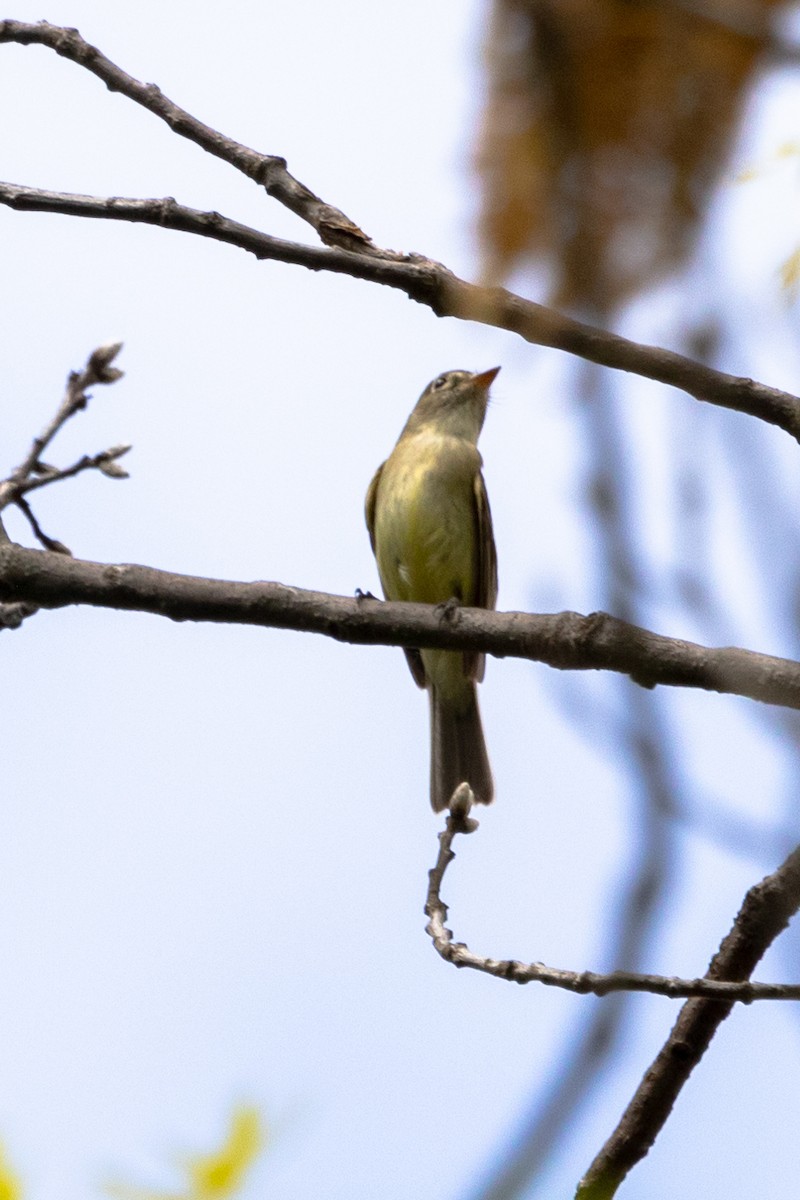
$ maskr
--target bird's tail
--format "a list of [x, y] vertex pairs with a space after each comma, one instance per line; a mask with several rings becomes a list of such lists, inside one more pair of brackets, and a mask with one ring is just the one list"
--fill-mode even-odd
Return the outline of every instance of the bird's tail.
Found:
[[431, 802], [435, 813], [447, 809], [454, 790], [463, 782], [468, 783], [479, 803], [489, 804], [493, 801], [494, 785], [483, 733], [477, 698], [477, 690], [474, 682], [456, 705], [451, 698], [443, 698], [434, 686], [430, 687], [431, 740]]

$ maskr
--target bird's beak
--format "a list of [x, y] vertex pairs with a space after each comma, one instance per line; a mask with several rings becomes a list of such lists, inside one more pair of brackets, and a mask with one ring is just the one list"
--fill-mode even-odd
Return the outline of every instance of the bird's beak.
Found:
[[478, 374], [473, 375], [473, 383], [482, 389], [487, 390], [490, 386], [498, 374], [501, 369], [499, 366]]

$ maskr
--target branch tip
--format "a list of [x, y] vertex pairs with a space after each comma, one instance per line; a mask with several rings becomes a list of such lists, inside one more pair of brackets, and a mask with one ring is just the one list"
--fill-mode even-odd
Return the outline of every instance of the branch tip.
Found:
[[477, 830], [480, 823], [469, 815], [475, 802], [475, 795], [467, 782], [462, 782], [457, 786], [450, 800], [448, 824], [451, 828], [451, 835], [457, 833], [468, 834]]
[[123, 342], [108, 342], [98, 348], [90, 355], [85, 373], [84, 387], [94, 383], [110, 384], [123, 377], [124, 372], [111, 365], [120, 352], [123, 346]]

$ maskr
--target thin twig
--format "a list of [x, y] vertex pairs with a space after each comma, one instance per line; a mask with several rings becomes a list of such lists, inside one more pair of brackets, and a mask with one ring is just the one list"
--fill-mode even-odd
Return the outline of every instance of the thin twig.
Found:
[[20, 493], [24, 494], [77, 475], [87, 470], [97, 469], [109, 478], [129, 478], [128, 474], [116, 461], [132, 449], [130, 444], [112, 447], [91, 456], [85, 455], [70, 466], [62, 469], [48, 468], [34, 478], [28, 480], [19, 486]]
[[[688, 979], [616, 970], [606, 974], [587, 971], [579, 972], [550, 967], [540, 962], [525, 963], [515, 960], [499, 960], [475, 954], [463, 943], [454, 942], [452, 933], [446, 926], [448, 910], [441, 898], [441, 888], [448, 865], [456, 857], [451, 845], [456, 834], [473, 831], [464, 827], [463, 816], [448, 815], [445, 830], [439, 834], [440, 846], [436, 864], [429, 873], [429, 885], [425, 909], [429, 922], [426, 928], [439, 955], [456, 967], [473, 969], [507, 981], [522, 984], [536, 982], [581, 994], [592, 993], [599, 996], [621, 991], [644, 992], [674, 998], [701, 997], [708, 1001], [725, 1001], [728, 1008], [734, 1002], [751, 1003], [757, 1000], [800, 1000], [800, 985], [772, 984], [730, 981], [723, 972], [713, 970], [707, 978]], [[738, 928], [744, 908], [730, 937], [745, 935]], [[776, 933], [788, 923], [787, 917]], [[757, 887], [762, 888], [770, 881], [766, 880]]]
[[[667, 1041], [647, 1071], [616, 1129], [589, 1168], [576, 1193], [576, 1200], [608, 1200], [634, 1164], [646, 1155], [666, 1121], [680, 1091], [707, 1048], [718, 1027], [731, 1011], [731, 1002], [721, 1003], [707, 999], [691, 999], [685, 1004]], [[775, 872], [749, 890], [730, 932], [711, 962], [706, 980], [746, 980], [773, 941], [786, 927], [800, 905], [800, 849], [795, 849]]]
[[[85, 366], [80, 372], [71, 372], [68, 378], [65, 394], [56, 413], [33, 442], [25, 458], [7, 479], [0, 483], [0, 511], [10, 503], [14, 503], [23, 490], [30, 490], [28, 483], [30, 476], [39, 471], [41, 455], [69, 418], [85, 408], [88, 402], [87, 388], [99, 384], [109, 384], [121, 378], [124, 372], [111, 365], [121, 349], [121, 343], [110, 343], [96, 349], [89, 357]], [[49, 468], [44, 468], [45, 475]]]
[[20, 495], [16, 501], [16, 505], [27, 520], [35, 537], [45, 550], [62, 555], [71, 556], [71, 550], [60, 541], [51, 537], [44, 532], [27, 501]]
[[123, 372], [112, 365], [121, 348], [121, 343], [110, 343], [95, 349], [80, 372], [71, 372], [68, 378], [65, 393], [57, 411], [38, 436], [34, 438], [28, 453], [18, 467], [4, 480], [0, 481], [0, 512], [10, 505], [16, 505], [27, 519], [36, 538], [46, 550], [68, 555], [72, 552], [61, 542], [44, 533], [25, 497], [31, 492], [91, 469], [97, 469], [111, 478], [127, 478], [127, 474], [116, 461], [132, 448], [128, 445], [114, 446], [93, 456], [85, 456], [68, 467], [60, 469], [44, 463], [41, 456], [67, 421], [78, 412], [86, 408], [89, 398], [86, 389], [97, 384], [110, 384], [122, 377]]
[[311, 270], [324, 270], [402, 290], [413, 300], [429, 307], [436, 315], [485, 324], [512, 332], [531, 343], [555, 348], [607, 367], [632, 373], [681, 389], [698, 400], [741, 412], [780, 427], [800, 442], [800, 397], [743, 377], [726, 374], [678, 353], [636, 342], [582, 322], [500, 288], [481, 287], [461, 279], [437, 262], [417, 254], [401, 255], [389, 252], [368, 256], [345, 249], [315, 247], [276, 238], [214, 212], [196, 210], [176, 202], [173, 198], [149, 199], [88, 196], [37, 189], [9, 183], [0, 183], [0, 203], [17, 210], [58, 213], [79, 217], [130, 221], [189, 233], [229, 244], [253, 254], [256, 258], [298, 265]]

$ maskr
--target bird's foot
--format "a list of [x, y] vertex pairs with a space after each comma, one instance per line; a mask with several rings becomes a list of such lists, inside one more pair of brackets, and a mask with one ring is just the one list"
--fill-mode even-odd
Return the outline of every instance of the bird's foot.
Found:
[[458, 612], [461, 606], [457, 597], [452, 597], [436, 606], [436, 613], [441, 620], [448, 622], [453, 622], [457, 619]]

